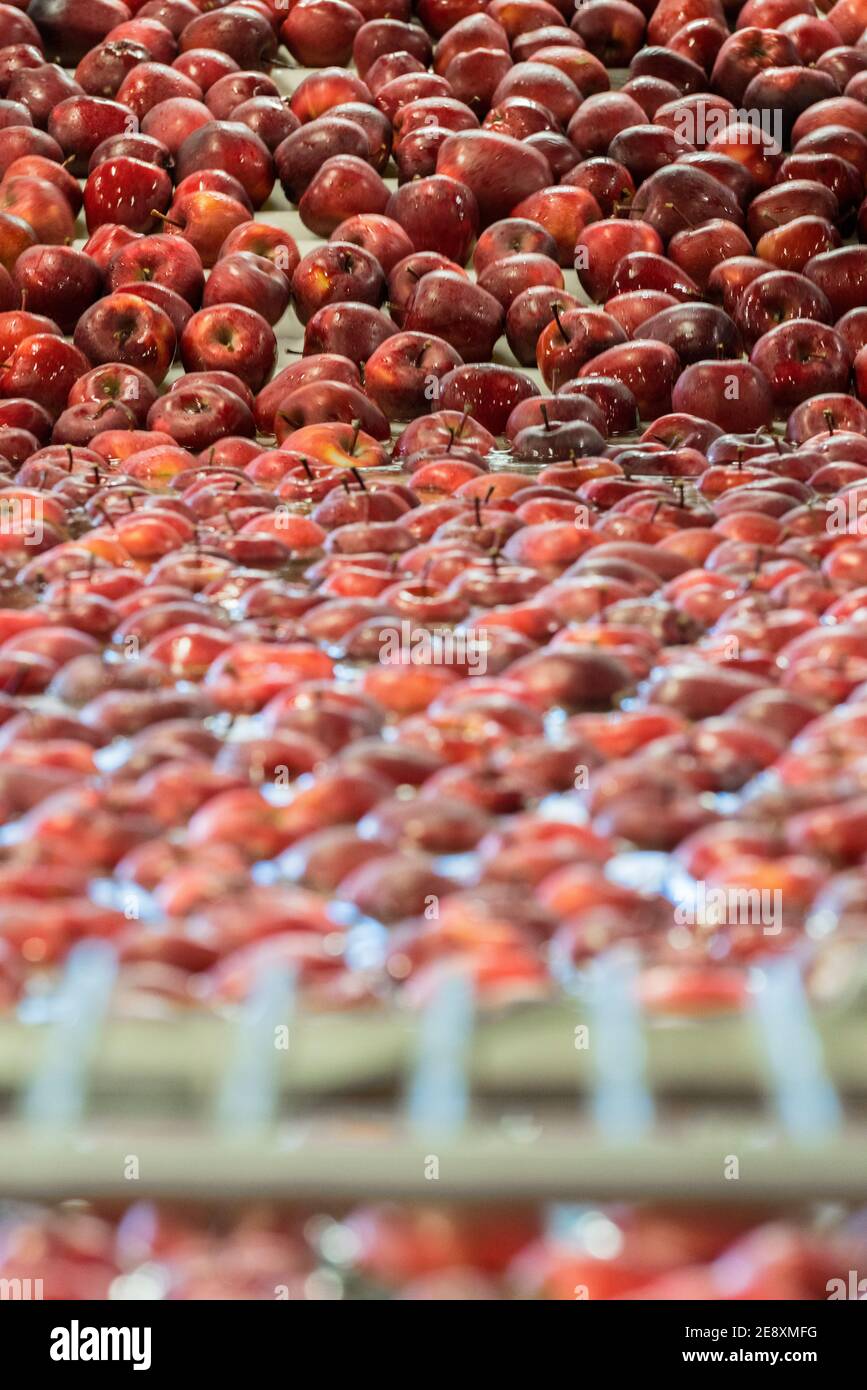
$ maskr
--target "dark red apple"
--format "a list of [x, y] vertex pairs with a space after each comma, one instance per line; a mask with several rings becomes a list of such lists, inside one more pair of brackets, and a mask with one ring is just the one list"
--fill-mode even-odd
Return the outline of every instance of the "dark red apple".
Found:
[[437, 161], [437, 173], [452, 178], [470, 188], [476, 199], [482, 227], [508, 215], [512, 208], [526, 197], [551, 183], [550, 166], [540, 153], [506, 136], [483, 130], [452, 134], [441, 146]]

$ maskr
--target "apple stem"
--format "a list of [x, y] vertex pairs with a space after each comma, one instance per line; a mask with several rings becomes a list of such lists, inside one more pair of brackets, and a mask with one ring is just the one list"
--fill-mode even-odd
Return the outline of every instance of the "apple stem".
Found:
[[569, 343], [570, 339], [564, 327], [561, 317], [561, 306], [553, 302], [552, 307], [553, 316], [557, 324], [558, 330], [565, 343]]
[[306, 457], [303, 457], [301, 461], [301, 465], [308, 479], [312, 481], [315, 480], [315, 476]]
[[465, 403], [459, 424], [455, 432], [455, 437], [459, 438], [463, 433], [470, 415], [470, 405]]
[[540, 412], [546, 432], [551, 429], [551, 425], [549, 419], [547, 407], [545, 404], [540, 404]]
[[484, 499], [484, 505], [488, 505], [491, 499], [494, 495], [496, 489], [496, 485], [494, 483], [488, 490], [485, 495]]
[[355, 454], [358, 441], [361, 430], [361, 424], [360, 420], [353, 421], [353, 434], [349, 449], [347, 451], [350, 456]]
[[360, 471], [357, 466], [352, 466], [351, 470], [350, 470], [355, 477], [362, 491], [366, 493], [367, 489], [366, 484]]
[[448, 427], [447, 430], [449, 440], [445, 450], [446, 453], [450, 452], [454, 444], [455, 438], [455, 432], [452, 427]]
[[834, 419], [832, 411], [826, 408], [823, 412], [823, 418], [824, 418], [828, 429], [829, 435], [833, 435], [834, 431]]
[[492, 552], [490, 557], [495, 576], [499, 578], [500, 549], [498, 545]]
[[482, 526], [481, 505], [481, 501], [477, 495], [473, 499], [473, 503], [475, 515], [475, 525], [480, 528]]
[[683, 220], [687, 226], [692, 227], [696, 226], [695, 222], [686, 215], [683, 210], [673, 203], [667, 203], [663, 206], [669, 210], [675, 211]]
[[155, 217], [162, 221], [165, 226], [173, 227], [179, 230], [183, 230], [182, 224], [155, 209], [150, 209], [150, 215]]

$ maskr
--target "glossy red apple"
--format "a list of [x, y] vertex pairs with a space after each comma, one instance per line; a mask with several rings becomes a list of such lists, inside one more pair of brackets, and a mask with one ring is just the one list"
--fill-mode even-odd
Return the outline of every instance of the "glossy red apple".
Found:
[[276, 340], [271, 326], [261, 314], [241, 304], [217, 304], [197, 311], [188, 322], [181, 337], [180, 350], [185, 368], [190, 371], [214, 370], [233, 372], [255, 392], [261, 389], [271, 372], [276, 358]]
[[238, 252], [225, 256], [221, 256], [208, 278], [202, 301], [204, 307], [220, 304], [238, 304], [257, 311], [273, 326], [282, 318], [289, 304], [290, 294], [289, 281], [283, 272], [270, 261], [249, 252]]
[[448, 270], [435, 270], [421, 276], [406, 308], [403, 325], [410, 332], [432, 333], [449, 343], [469, 362], [490, 360], [496, 342], [504, 328], [505, 316], [500, 303], [483, 289], [467, 281], [463, 276]]
[[160, 227], [159, 216], [168, 212], [173, 196], [172, 181], [165, 169], [128, 157], [118, 157], [99, 164], [88, 177], [84, 190], [84, 207], [88, 232], [92, 233], [103, 224], [122, 225], [140, 233], [146, 233]]
[[163, 380], [174, 357], [176, 343], [175, 332], [170, 319], [162, 310], [133, 294], [113, 293], [93, 304], [80, 318], [74, 334], [75, 345], [94, 365], [117, 362], [139, 368], [157, 385]]
[[672, 407], [711, 421], [722, 429], [748, 432], [766, 427], [772, 422], [774, 413], [771, 389], [767, 380], [754, 365], [733, 360], [713, 362], [700, 362], [686, 368], [675, 384], [672, 394]]
[[101, 295], [103, 284], [103, 277], [97, 264], [85, 253], [66, 246], [35, 246], [19, 255], [14, 268], [14, 281], [33, 313], [42, 314], [50, 310], [64, 333], [72, 334], [80, 316]]
[[468, 187], [474, 195], [478, 204], [481, 225], [485, 226], [507, 215], [513, 207], [531, 194], [551, 184], [550, 168], [544, 156], [507, 136], [479, 129], [451, 135], [441, 146], [437, 161], [437, 173], [452, 178]]

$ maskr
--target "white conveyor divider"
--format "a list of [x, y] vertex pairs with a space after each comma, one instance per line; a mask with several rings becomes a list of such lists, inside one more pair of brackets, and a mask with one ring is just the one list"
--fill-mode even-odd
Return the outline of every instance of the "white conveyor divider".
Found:
[[291, 1050], [297, 995], [297, 976], [294, 970], [266, 967], [258, 975], [235, 1023], [231, 1054], [217, 1098], [216, 1119], [219, 1128], [233, 1134], [265, 1129], [274, 1124], [278, 1116], [280, 1090], [278, 1061], [281, 1050]]
[[760, 979], [754, 993], [755, 1011], [768, 1059], [774, 1103], [780, 1119], [790, 1137], [803, 1143], [820, 1142], [842, 1125], [842, 1109], [839, 1097], [826, 1072], [822, 1049], [809, 1008], [800, 972], [794, 960], [780, 958], [762, 962]]
[[592, 1108], [595, 1121], [603, 1136], [613, 1142], [627, 1142], [645, 1133], [654, 1123], [654, 1104], [646, 1081], [646, 1047], [638, 990], [638, 969], [634, 953], [627, 948], [616, 948], [599, 956], [592, 966], [589, 979], [590, 1055], [593, 1073]]
[[423, 1012], [419, 1033], [419, 1049], [409, 1087], [408, 1115], [411, 1128], [418, 1134], [455, 1134], [462, 1128], [468, 1116], [470, 1092], [467, 1062], [473, 1031], [475, 1008], [473, 983], [465, 971], [454, 971], [443, 978]]
[[40, 1062], [22, 1097], [22, 1114], [29, 1124], [52, 1128], [68, 1128], [80, 1123], [85, 1110], [89, 1069], [109, 1006], [117, 970], [115, 951], [106, 941], [82, 940], [69, 954], [56, 999], [54, 1020], [48, 1030]]

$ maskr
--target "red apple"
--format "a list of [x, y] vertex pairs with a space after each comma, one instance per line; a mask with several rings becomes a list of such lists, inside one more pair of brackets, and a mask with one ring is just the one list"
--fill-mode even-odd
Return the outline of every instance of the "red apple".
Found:
[[463, 363], [460, 354], [442, 338], [419, 333], [403, 332], [388, 338], [369, 358], [365, 367], [365, 390], [390, 420], [410, 420], [430, 410], [441, 397], [440, 384], [446, 374]]
[[250, 8], [230, 4], [219, 9], [200, 15], [185, 26], [180, 36], [179, 45], [182, 53], [192, 49], [213, 48], [225, 53], [234, 59], [242, 69], [267, 70], [277, 51], [277, 38], [268, 20]]
[[160, 285], [174, 291], [194, 307], [198, 307], [204, 285], [204, 276], [200, 257], [192, 245], [181, 237], [163, 234], [135, 240], [117, 250], [111, 258], [106, 269], [106, 282], [110, 290], [134, 283]]
[[215, 265], [228, 235], [237, 228], [249, 221], [249, 209], [225, 194], [204, 189], [197, 192], [191, 192], [175, 200], [170, 207], [164, 223], [165, 232], [182, 236], [196, 252], [203, 266], [208, 269]]
[[31, 24], [37, 26], [49, 58], [58, 59], [66, 64], [75, 64], [96, 44], [106, 37], [112, 29], [130, 19], [130, 10], [119, 0], [73, 0], [32, 0], [29, 7]]
[[128, 226], [133, 231], [146, 233], [159, 227], [159, 216], [166, 213], [172, 201], [172, 180], [164, 168], [127, 157], [119, 157], [99, 164], [89, 176], [84, 189], [84, 208], [88, 231], [91, 235], [97, 228], [105, 224]]
[[175, 97], [159, 103], [148, 111], [141, 123], [141, 132], [161, 143], [168, 151], [172, 160], [176, 158], [183, 144], [193, 133], [212, 122], [212, 115], [204, 102], [187, 97]]
[[33, 312], [39, 315], [50, 309], [63, 332], [72, 335], [80, 316], [98, 297], [102, 291], [102, 274], [96, 263], [84, 253], [67, 246], [35, 246], [23, 252], [17, 259], [14, 270], [15, 283]]
[[77, 380], [70, 390], [68, 400], [70, 406], [81, 404], [120, 404], [130, 409], [138, 426], [144, 425], [149, 410], [157, 398], [157, 391], [152, 381], [145, 373], [134, 367], [117, 363], [110, 363], [93, 369]]
[[202, 301], [204, 307], [220, 304], [238, 304], [258, 311], [272, 327], [279, 322], [288, 307], [290, 296], [289, 282], [285, 274], [268, 260], [248, 252], [238, 252], [220, 258], [209, 275]]
[[233, 372], [255, 392], [261, 389], [271, 372], [276, 358], [276, 340], [270, 324], [258, 312], [239, 304], [219, 304], [199, 310], [189, 321], [181, 335], [180, 350], [185, 368], [190, 371], [215, 370]]
[[767, 427], [773, 421], [773, 400], [770, 387], [766, 379], [753, 364], [735, 361], [702, 362], [691, 365], [682, 373], [672, 392], [673, 409], [696, 415], [713, 422], [722, 429], [747, 432]]
[[91, 306], [80, 318], [74, 334], [75, 345], [94, 365], [116, 362], [140, 368], [157, 386], [164, 378], [174, 357], [176, 342], [175, 331], [167, 314], [134, 294], [126, 293], [112, 293]]
[[452, 178], [470, 188], [477, 201], [482, 227], [508, 215], [511, 209], [524, 198], [550, 184], [550, 167], [542, 155], [507, 136], [483, 130], [461, 132], [450, 136], [442, 145], [437, 160], [437, 173]]
[[[221, 169], [238, 179], [256, 208], [261, 207], [271, 194], [274, 182], [274, 163], [266, 144], [251, 130], [242, 123], [214, 121], [200, 127], [186, 138], [177, 153], [176, 179], [180, 182], [189, 174], [202, 170]], [[235, 7], [228, 6], [219, 14], [224, 15]]]
[[385, 289], [385, 279], [378, 261], [366, 250], [353, 244], [332, 241], [311, 251], [299, 261], [292, 276], [291, 287], [296, 314], [302, 323], [307, 323], [314, 313], [326, 305], [350, 300], [377, 306], [382, 300]]
[[306, 124], [290, 134], [276, 149], [274, 155], [275, 168], [285, 194], [293, 202], [298, 203], [315, 174], [327, 160], [339, 154], [347, 154], [366, 160], [369, 155], [369, 145], [364, 131], [356, 122], [334, 114], [329, 114]]
[[78, 348], [65, 342], [51, 333], [37, 331], [21, 340], [7, 359], [0, 378], [0, 395], [7, 397], [23, 397], [38, 401], [55, 417], [64, 409], [72, 384], [89, 369], [88, 359]]
[[313, 176], [300, 200], [299, 214], [304, 225], [319, 236], [329, 236], [346, 217], [362, 213], [383, 213], [389, 200], [389, 192], [382, 179], [366, 161], [351, 155], [336, 155], [326, 161]]
[[504, 327], [505, 315], [499, 302], [478, 285], [471, 284], [464, 276], [448, 270], [435, 270], [421, 276], [407, 306], [403, 326], [408, 331], [434, 334], [449, 343], [469, 362], [490, 360], [494, 346]]

